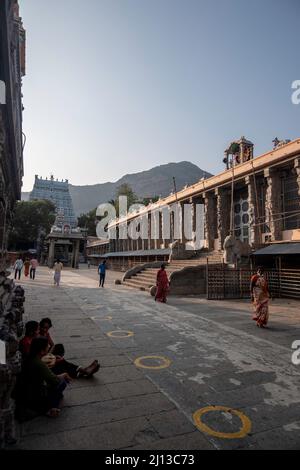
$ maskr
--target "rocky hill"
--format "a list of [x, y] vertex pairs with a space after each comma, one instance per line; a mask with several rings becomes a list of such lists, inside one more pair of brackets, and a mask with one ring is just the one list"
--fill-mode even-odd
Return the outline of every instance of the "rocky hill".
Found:
[[[184, 161], [177, 163], [171, 163], [155, 167], [149, 170], [133, 174], [126, 175], [114, 183], [106, 183], [93, 185], [81, 186], [70, 185], [70, 191], [76, 215], [87, 212], [100, 204], [108, 201], [114, 198], [117, 188], [121, 185], [125, 183], [129, 184], [133, 190], [140, 198], [158, 196], [168, 196], [173, 189], [173, 177], [175, 177], [177, 190], [181, 189], [186, 185], [191, 185], [198, 181], [203, 177], [207, 178], [211, 175], [190, 162]], [[28, 200], [29, 193], [22, 193], [22, 200]]]

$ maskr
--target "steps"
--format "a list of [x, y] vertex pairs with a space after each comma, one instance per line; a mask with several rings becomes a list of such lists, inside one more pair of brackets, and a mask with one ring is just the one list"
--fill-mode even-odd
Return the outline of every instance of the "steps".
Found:
[[[210, 264], [220, 264], [222, 261], [223, 254], [219, 252], [207, 252], [202, 254], [196, 258], [180, 260], [173, 260], [170, 264], [166, 264], [166, 271], [169, 277], [174, 271], [178, 271], [187, 267], [202, 266], [207, 264], [207, 257]], [[133, 288], [148, 291], [151, 286], [156, 285], [156, 279], [158, 268], [147, 268], [140, 272], [123, 282], [123, 285]]]

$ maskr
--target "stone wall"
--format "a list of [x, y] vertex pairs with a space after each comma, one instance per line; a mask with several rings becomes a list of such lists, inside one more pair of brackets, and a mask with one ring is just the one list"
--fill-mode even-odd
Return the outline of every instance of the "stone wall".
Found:
[[206, 271], [206, 266], [196, 266], [194, 267], [188, 267], [178, 271], [173, 272], [170, 277], [170, 295], [205, 295], [207, 290]]
[[22, 336], [24, 327], [23, 322], [23, 316], [24, 310], [23, 306], [24, 300], [24, 289], [20, 286], [15, 286], [15, 282], [7, 278], [4, 272], [0, 272], [0, 340], [5, 343], [6, 357], [6, 364], [0, 363], [0, 449], [15, 442], [14, 409], [14, 402], [11, 397], [16, 381], [16, 375], [21, 371], [21, 355], [18, 349], [19, 344], [19, 340]]

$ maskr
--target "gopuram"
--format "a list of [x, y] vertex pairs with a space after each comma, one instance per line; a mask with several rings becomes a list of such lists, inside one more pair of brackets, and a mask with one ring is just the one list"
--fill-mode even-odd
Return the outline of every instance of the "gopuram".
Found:
[[33, 190], [30, 195], [30, 200], [45, 199], [53, 202], [56, 208], [56, 218], [55, 222], [46, 238], [46, 242], [48, 247], [48, 254], [47, 263], [50, 268], [52, 268], [56, 259], [59, 259], [66, 266], [73, 268], [78, 269], [80, 249], [80, 242], [84, 239], [81, 230], [77, 224], [77, 219], [74, 212], [73, 205], [70, 193], [68, 180], [62, 181], [55, 180], [52, 174], [50, 179], [43, 179], [36, 176]]

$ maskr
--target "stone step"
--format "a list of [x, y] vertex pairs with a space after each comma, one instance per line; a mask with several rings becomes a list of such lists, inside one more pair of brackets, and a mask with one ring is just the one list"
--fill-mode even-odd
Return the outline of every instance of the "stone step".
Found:
[[[151, 279], [150, 281], [146, 279], [141, 279], [136, 276], [126, 280], [125, 282], [129, 281], [128, 282], [136, 284], [138, 286], [147, 287], [151, 287], [153, 285], [153, 281]], [[154, 283], [155, 285], [155, 281], [154, 279]]]
[[127, 280], [123, 282], [123, 285], [131, 287], [138, 289], [149, 290], [149, 288], [153, 285], [154, 285], [153, 283], [149, 283], [136, 280], [128, 279]]
[[[190, 267], [202, 266], [207, 264], [207, 259], [210, 264], [220, 264], [222, 261], [222, 253], [216, 251], [204, 253], [195, 258], [178, 260], [173, 260], [170, 264], [166, 263], [166, 271], [169, 278], [173, 272], [181, 270], [185, 268]], [[122, 284], [129, 287], [137, 289], [148, 290], [151, 286], [156, 284], [156, 278], [159, 268], [147, 268], [128, 279]]]
[[131, 279], [136, 279], [136, 278], [145, 280], [151, 280], [151, 281], [156, 279], [156, 274], [152, 273], [146, 273], [142, 272], [137, 275], [131, 277]]

